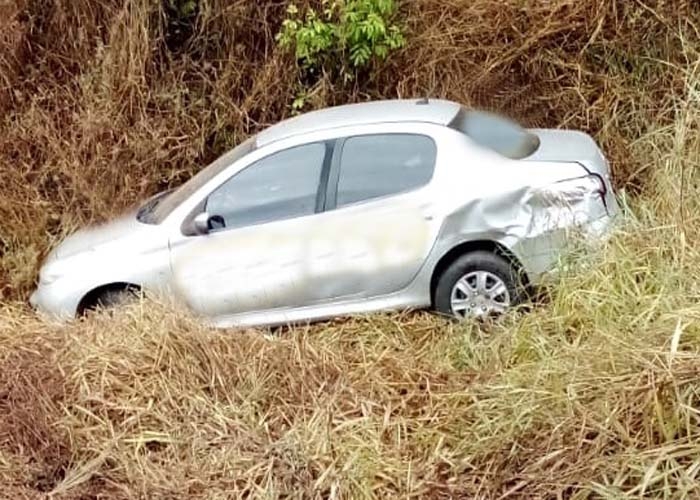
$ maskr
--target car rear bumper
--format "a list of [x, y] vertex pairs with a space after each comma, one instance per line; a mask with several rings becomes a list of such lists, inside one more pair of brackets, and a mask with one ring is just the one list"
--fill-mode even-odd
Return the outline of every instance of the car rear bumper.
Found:
[[549, 276], [556, 275], [560, 265], [569, 252], [574, 252], [582, 246], [593, 249], [605, 244], [612, 236], [614, 227], [620, 218], [620, 213], [613, 215], [605, 215], [594, 220], [574, 227], [559, 230], [544, 234], [530, 240], [522, 242], [517, 251], [521, 258], [531, 284], [539, 285]]

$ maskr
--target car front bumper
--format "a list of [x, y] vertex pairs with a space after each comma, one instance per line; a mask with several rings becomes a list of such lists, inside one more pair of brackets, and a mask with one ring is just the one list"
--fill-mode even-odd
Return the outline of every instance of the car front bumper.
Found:
[[73, 295], [74, 294], [62, 287], [60, 281], [49, 284], [40, 284], [32, 294], [29, 299], [29, 303], [33, 309], [43, 317], [50, 319], [65, 321], [75, 317], [80, 298]]

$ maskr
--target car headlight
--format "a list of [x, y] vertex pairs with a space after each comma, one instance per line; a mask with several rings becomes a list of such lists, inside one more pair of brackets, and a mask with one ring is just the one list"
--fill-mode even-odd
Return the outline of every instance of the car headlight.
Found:
[[75, 273], [78, 270], [84, 270], [87, 266], [91, 264], [90, 258], [94, 252], [94, 248], [68, 257], [62, 258], [53, 257], [48, 259], [39, 272], [39, 285], [51, 285], [59, 279], [67, 275]]
[[56, 268], [42, 269], [39, 274], [39, 285], [50, 285], [59, 279], [63, 275]]

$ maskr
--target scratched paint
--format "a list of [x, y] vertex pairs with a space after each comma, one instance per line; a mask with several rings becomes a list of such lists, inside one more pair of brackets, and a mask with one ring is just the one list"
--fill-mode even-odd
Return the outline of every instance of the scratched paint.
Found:
[[[405, 205], [370, 213], [364, 210], [342, 210], [296, 220], [273, 223], [265, 227], [251, 227], [195, 238], [178, 252], [174, 260], [174, 284], [195, 308], [209, 314], [230, 314], [252, 310], [303, 305], [345, 296], [372, 296], [396, 291], [409, 284], [426, 258], [432, 245], [429, 225], [418, 209]], [[206, 297], [206, 303], [197, 301], [196, 297]]]
[[[194, 239], [174, 254], [174, 285], [193, 308], [209, 315], [237, 314], [250, 311], [310, 305], [344, 297], [355, 298], [373, 297], [401, 290], [411, 282], [429, 255], [438, 233], [415, 206], [404, 204], [380, 210], [339, 210], [295, 220], [222, 232]], [[586, 222], [605, 215], [605, 207], [597, 194], [584, 192], [558, 199], [539, 189], [523, 187], [471, 200], [445, 219], [439, 236], [450, 241], [475, 239], [478, 235], [507, 244], [534, 272], [551, 264], [554, 249], [562, 246], [572, 231]]]
[[439, 248], [450, 248], [460, 241], [486, 240], [499, 242], [516, 255], [527, 272], [533, 279], [554, 266], [563, 249], [573, 240], [577, 232], [584, 237], [589, 236], [589, 224], [607, 217], [607, 210], [599, 194], [593, 192], [567, 193], [567, 197], [558, 197], [539, 187], [520, 187], [474, 198], [445, 217], [445, 221], [440, 234]]

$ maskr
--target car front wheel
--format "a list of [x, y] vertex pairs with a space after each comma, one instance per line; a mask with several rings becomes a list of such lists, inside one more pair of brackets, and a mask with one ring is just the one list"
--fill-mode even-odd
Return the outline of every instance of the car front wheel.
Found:
[[81, 303], [78, 309], [78, 316], [84, 316], [88, 313], [98, 310], [113, 310], [120, 307], [134, 302], [141, 296], [142, 292], [136, 287], [127, 285], [119, 286], [115, 285], [90, 293]]
[[443, 272], [438, 281], [434, 296], [435, 309], [440, 313], [452, 316], [458, 319], [477, 318], [484, 318], [501, 315], [512, 307], [522, 303], [525, 297], [525, 290], [521, 274], [508, 260], [494, 253], [485, 251], [475, 251], [459, 257]]

